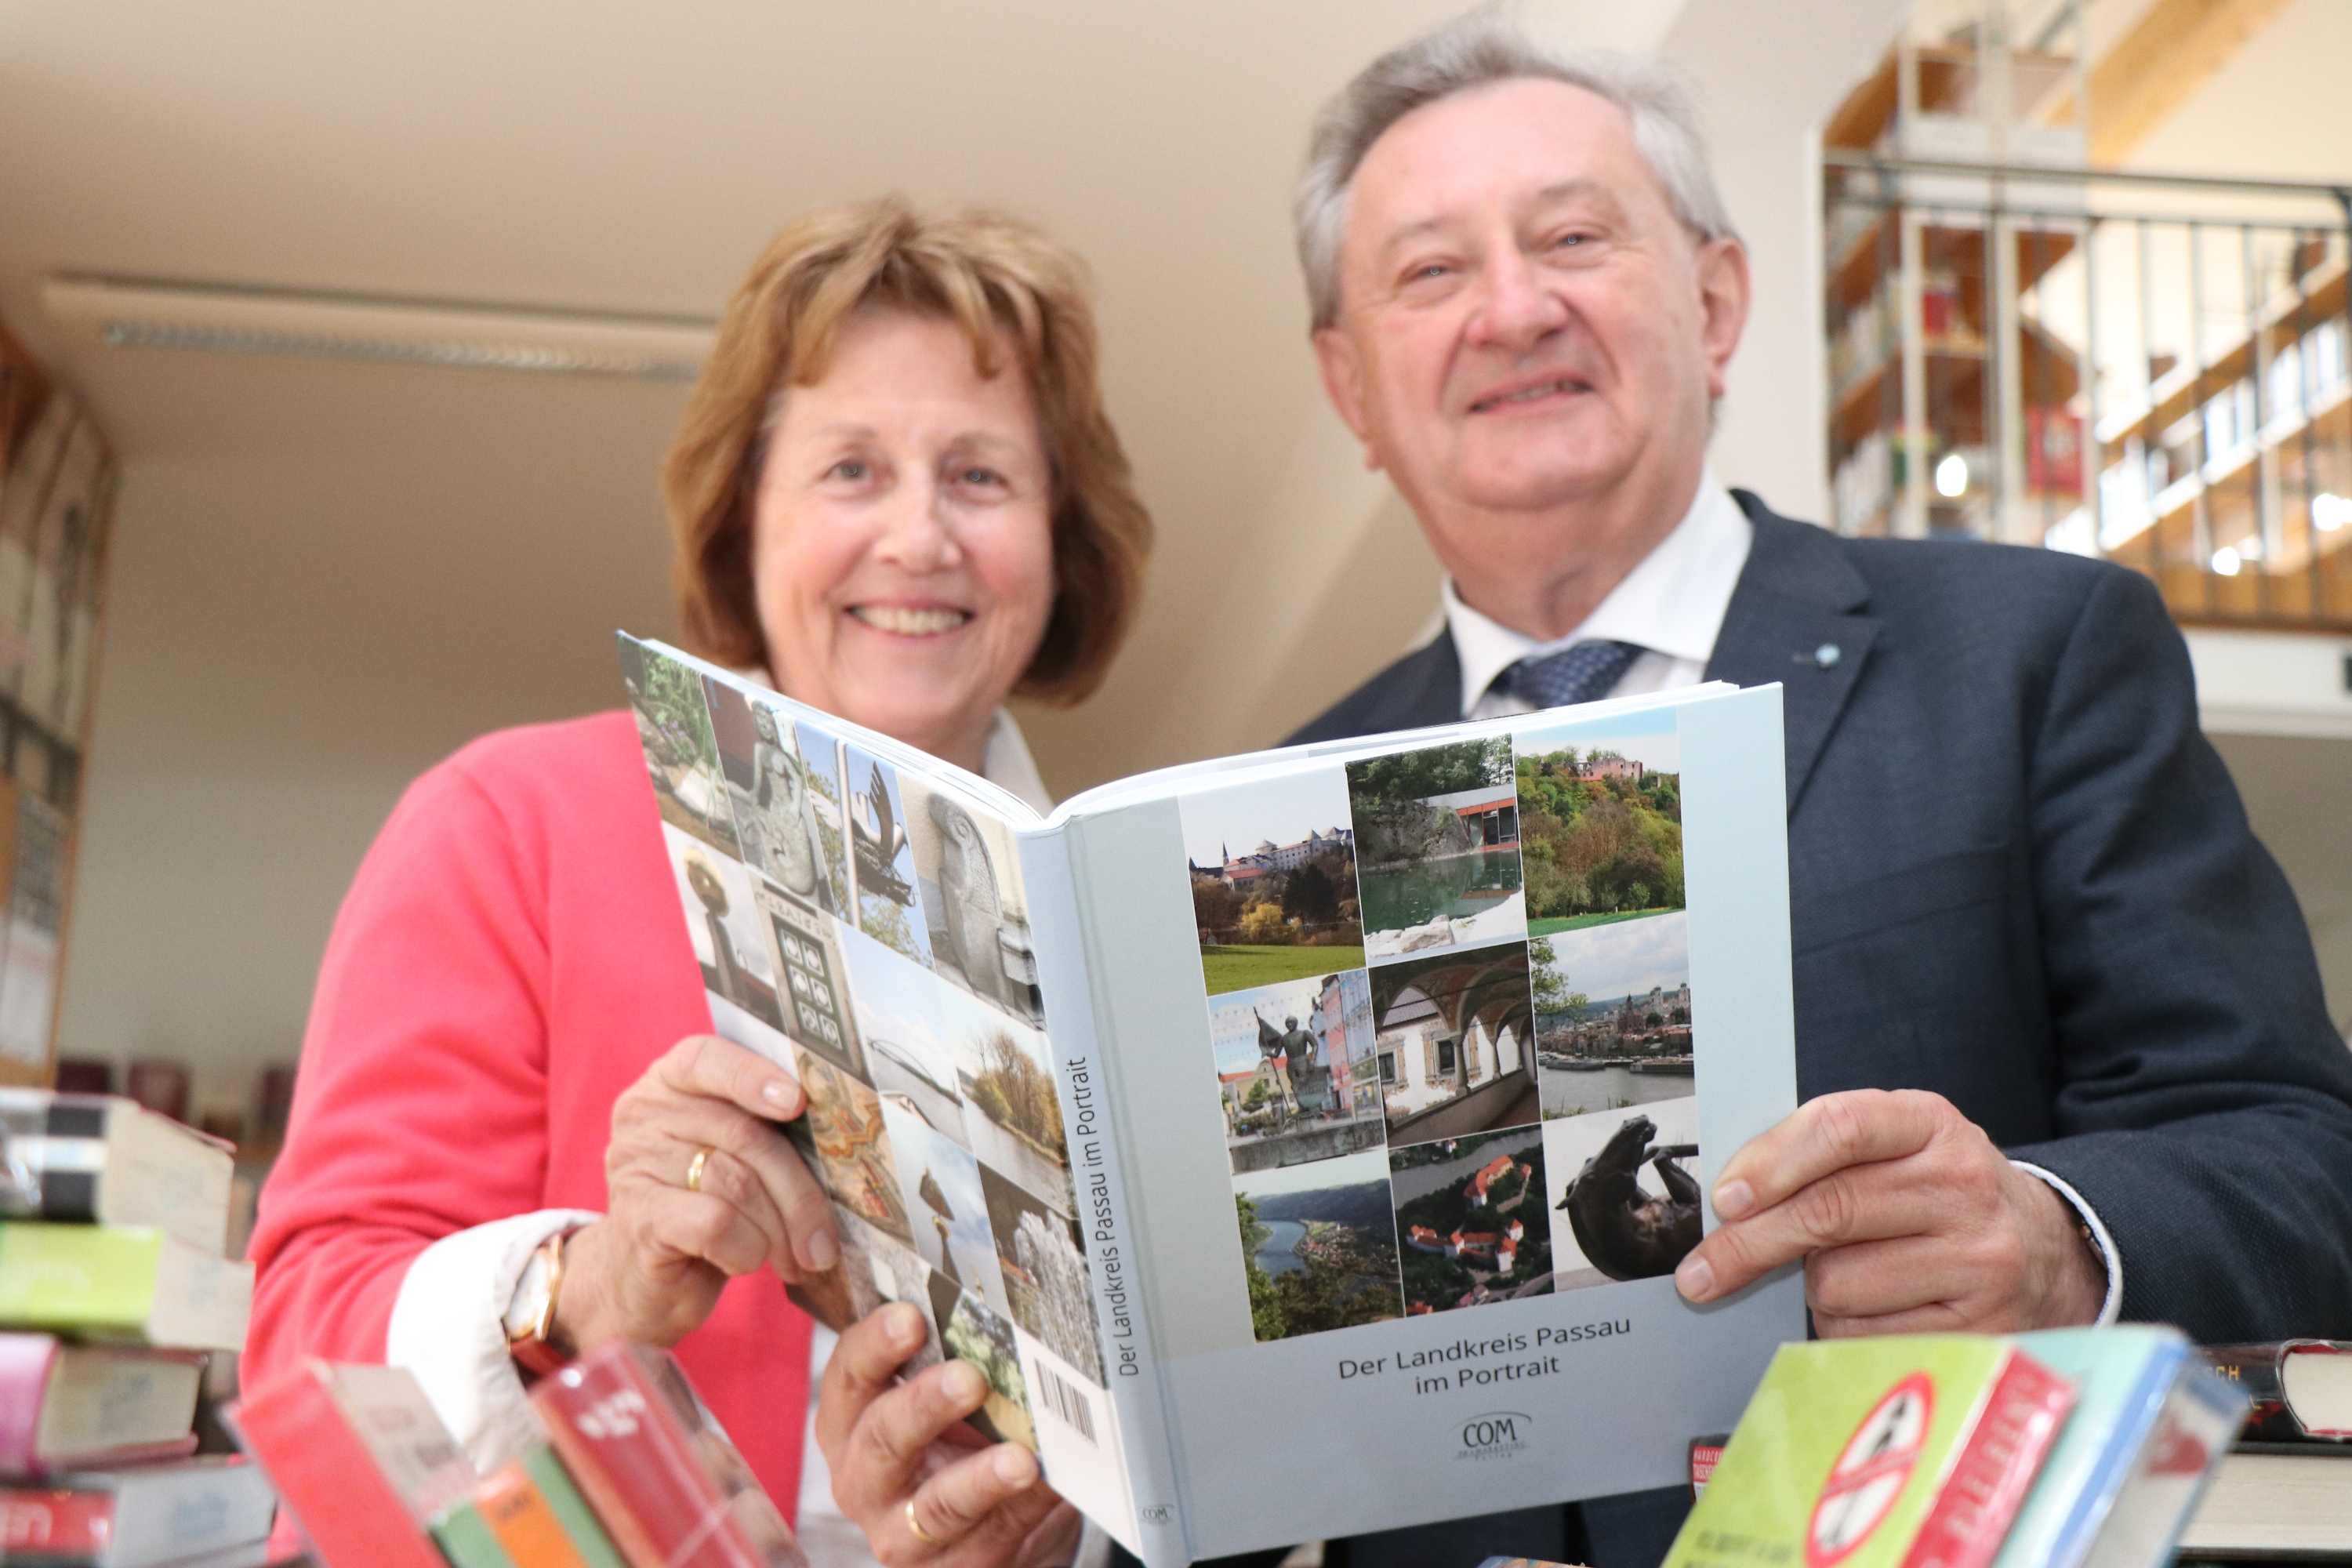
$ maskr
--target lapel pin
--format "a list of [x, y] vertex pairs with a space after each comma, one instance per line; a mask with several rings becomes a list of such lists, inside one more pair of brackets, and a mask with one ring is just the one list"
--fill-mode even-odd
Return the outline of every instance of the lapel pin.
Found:
[[1824, 643], [1816, 648], [1811, 655], [1812, 662], [1821, 669], [1827, 670], [1835, 667], [1843, 657], [1840, 647], [1834, 643]]

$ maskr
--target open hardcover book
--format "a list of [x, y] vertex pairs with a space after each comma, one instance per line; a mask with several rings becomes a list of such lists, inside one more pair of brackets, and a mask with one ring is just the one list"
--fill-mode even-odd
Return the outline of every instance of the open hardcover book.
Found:
[[649, 641], [620, 647], [684, 912], [718, 1030], [794, 1071], [811, 1107], [790, 1129], [833, 1199], [845, 1261], [794, 1297], [836, 1326], [894, 1300], [918, 1305], [935, 1331], [916, 1368], [943, 1355], [972, 1361], [993, 1390], [975, 1424], [1037, 1450], [1048, 1481], [1154, 1568], [1288, 1542], [1680, 1483], [1691, 1433], [1730, 1429], [1778, 1343], [1804, 1336], [1801, 1279], [1788, 1272], [1707, 1310], [1684, 1304], [1669, 1276], [1714, 1218], [1704, 1196], [1724, 1158], [1795, 1107], [1780, 691], [1717, 684], [1518, 717], [1222, 759], [1108, 784], [1043, 816], [985, 780]]

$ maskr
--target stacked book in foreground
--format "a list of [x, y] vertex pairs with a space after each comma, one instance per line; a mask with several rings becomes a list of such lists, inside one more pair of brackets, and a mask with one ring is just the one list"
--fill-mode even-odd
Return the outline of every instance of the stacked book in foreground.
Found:
[[321, 1568], [806, 1568], [787, 1523], [667, 1353], [614, 1341], [540, 1382], [531, 1397], [551, 1439], [485, 1478], [478, 1476], [407, 1370], [316, 1362], [250, 1391], [228, 1416], [241, 1441], [281, 1493]]
[[2181, 1555], [2352, 1557], [2352, 1342], [2303, 1340], [2265, 1344], [2215, 1347], [2204, 1352], [2225, 1378], [2239, 1384], [2253, 1405], [2245, 1429], [2180, 1538]]
[[1869, 1568], [2160, 1568], [2244, 1414], [2244, 1401], [2174, 1330], [2135, 1326], [1994, 1336], [1912, 1336], [1785, 1345], [1728, 1439], [1666, 1562], [1666, 1568], [1756, 1568], [1757, 1563]]
[[243, 1342], [252, 1290], [252, 1266], [225, 1258], [232, 1157], [230, 1148], [123, 1099], [0, 1088], [0, 1559], [46, 1568], [163, 1568], [166, 1565], [261, 1563], [275, 1502], [258, 1471], [238, 1457], [194, 1457], [194, 1421], [208, 1352], [235, 1352]]

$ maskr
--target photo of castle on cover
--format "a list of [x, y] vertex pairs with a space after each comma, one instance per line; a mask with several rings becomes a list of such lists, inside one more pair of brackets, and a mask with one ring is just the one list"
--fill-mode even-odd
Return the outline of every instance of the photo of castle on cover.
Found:
[[625, 638], [621, 655], [688, 931], [719, 1030], [793, 1070], [810, 1098], [808, 1113], [786, 1128], [830, 1198], [845, 1251], [837, 1268], [791, 1288], [795, 1300], [836, 1329], [891, 1300], [916, 1304], [931, 1330], [918, 1364], [949, 1355], [978, 1365], [992, 1390], [975, 1425], [988, 1435], [1039, 1447], [1029, 1368], [1049, 1382], [1046, 1415], [1076, 1432], [1108, 1419], [1091, 1279], [1071, 1218], [1075, 1207], [1029, 942], [1015, 837], [983, 809], [903, 775], [778, 699], [741, 689]]
[[1283, 779], [1188, 794], [1178, 800], [1206, 990], [1212, 996], [1362, 967], [1365, 961], [1346, 778], [1337, 765]]

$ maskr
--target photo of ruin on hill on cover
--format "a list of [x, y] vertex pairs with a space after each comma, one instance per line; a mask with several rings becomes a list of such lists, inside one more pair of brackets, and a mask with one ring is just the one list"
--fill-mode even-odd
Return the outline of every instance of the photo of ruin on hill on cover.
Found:
[[1355, 838], [1366, 959], [1375, 963], [1419, 952], [1486, 943], [1522, 935], [1526, 927], [1512, 747], [1508, 737], [1496, 736], [1359, 760], [1346, 766]]
[[1529, 935], [1539, 937], [1684, 908], [1680, 752], [1675, 712], [1664, 709], [1588, 723], [1519, 733], [1517, 774], [1521, 858], [1524, 865]]
[[1390, 1161], [1407, 1313], [1416, 1316], [1549, 1292], [1553, 1287], [1552, 1224], [1546, 1204], [1545, 1150], [1540, 1127], [1528, 1127], [1391, 1150]]

